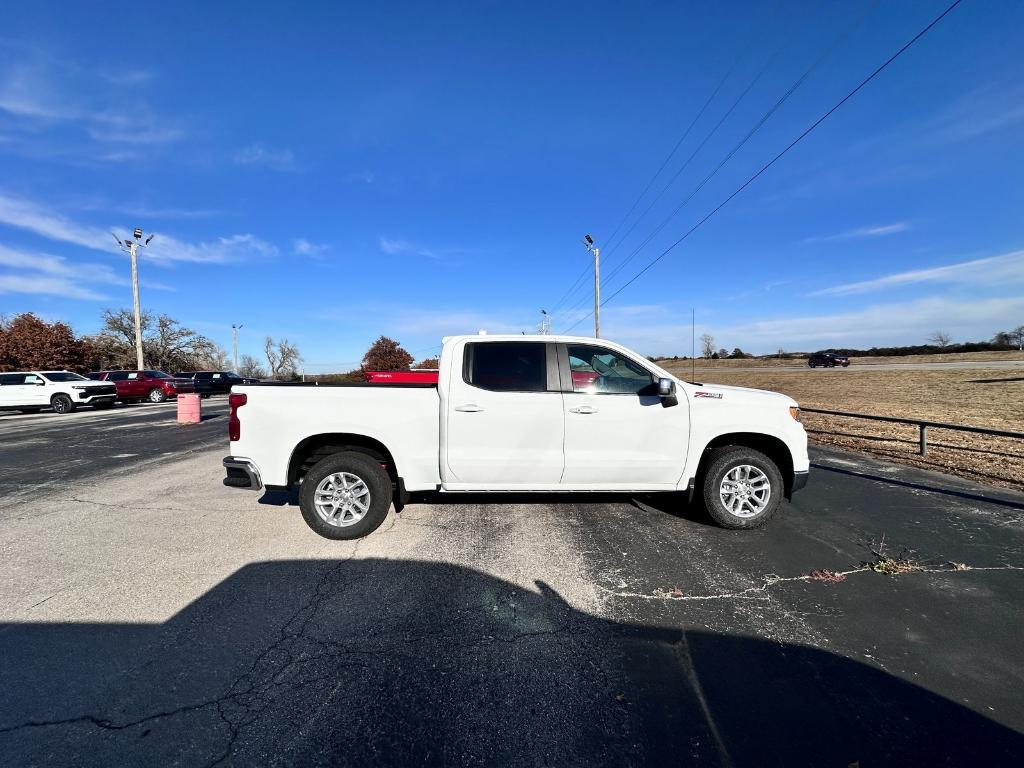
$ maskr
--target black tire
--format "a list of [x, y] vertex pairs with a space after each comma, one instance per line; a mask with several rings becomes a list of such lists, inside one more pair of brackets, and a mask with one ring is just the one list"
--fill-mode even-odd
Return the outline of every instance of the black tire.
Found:
[[808, 363], [809, 367], [813, 369], [814, 368], [816, 368], [816, 365], [813, 363]]
[[[771, 518], [781, 504], [784, 492], [784, 484], [782, 476], [777, 466], [768, 456], [754, 449], [741, 446], [728, 446], [712, 451], [702, 480], [702, 493], [707, 512], [715, 523], [724, 528], [731, 529], [750, 529], [762, 526]], [[760, 470], [768, 480], [769, 492], [766, 505], [759, 513], [748, 517], [742, 517], [730, 511], [721, 498], [721, 488], [726, 475], [732, 470], [743, 465], [751, 466]]]
[[[300, 507], [304, 520], [314, 532], [328, 539], [347, 540], [364, 537], [380, 526], [386, 518], [392, 502], [392, 486], [390, 477], [377, 460], [359, 452], [340, 452], [324, 458], [310, 469], [301, 482], [299, 497]], [[365, 482], [370, 494], [370, 507], [361, 519], [349, 525], [341, 526], [326, 522], [317, 511], [314, 502], [317, 487], [329, 476], [339, 472], [346, 472]]]
[[51, 406], [56, 413], [61, 414], [65, 414], [73, 412], [75, 409], [75, 404], [69, 396], [65, 394], [56, 394], [51, 399]]
[[161, 388], [155, 387], [149, 391], [147, 399], [152, 403], [164, 403], [167, 399], [167, 395]]

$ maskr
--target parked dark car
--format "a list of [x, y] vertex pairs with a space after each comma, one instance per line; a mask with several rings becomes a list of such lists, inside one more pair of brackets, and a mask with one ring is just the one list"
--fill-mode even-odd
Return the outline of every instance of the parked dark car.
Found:
[[813, 368], [818, 367], [833, 367], [837, 366], [848, 367], [851, 363], [847, 356], [823, 352], [810, 355], [808, 362], [809, 367]]
[[175, 397], [180, 393], [189, 393], [194, 391], [192, 381], [188, 379], [172, 377], [164, 372], [155, 370], [116, 370], [114, 371], [98, 371], [87, 374], [90, 379], [113, 383], [116, 388], [118, 399], [124, 402], [140, 401], [147, 400], [154, 403], [160, 403]]
[[193, 387], [193, 391], [205, 397], [215, 394], [228, 394], [234, 385], [251, 384], [256, 384], [260, 383], [259, 379], [243, 377], [234, 372], [218, 371], [200, 371], [196, 372], [177, 372], [176, 377], [191, 380]]

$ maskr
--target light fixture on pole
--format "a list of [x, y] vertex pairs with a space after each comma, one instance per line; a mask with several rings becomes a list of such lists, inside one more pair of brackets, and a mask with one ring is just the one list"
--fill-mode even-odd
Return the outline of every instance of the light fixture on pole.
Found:
[[551, 335], [551, 318], [545, 309], [541, 309], [542, 319], [538, 329], [541, 335]]
[[233, 358], [234, 372], [238, 373], [238, 356], [237, 347], [238, 329], [239, 329], [245, 326], [242, 324], [232, 324], [233, 338]]
[[133, 239], [120, 239], [116, 233], [112, 233], [120, 249], [129, 253], [131, 262], [134, 314], [136, 358], [138, 371], [144, 369], [142, 342], [137, 255], [138, 248], [148, 246], [154, 237], [153, 233], [143, 242], [143, 229], [136, 227], [133, 232]]
[[586, 234], [582, 242], [586, 246], [587, 250], [593, 253], [594, 259], [594, 310], [595, 332], [595, 338], [600, 338], [600, 261], [599, 263], [600, 249], [595, 244], [593, 237], [589, 234]]

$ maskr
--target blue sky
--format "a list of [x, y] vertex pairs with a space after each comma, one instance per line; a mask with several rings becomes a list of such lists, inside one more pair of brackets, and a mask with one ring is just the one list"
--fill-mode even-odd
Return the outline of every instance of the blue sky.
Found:
[[[604, 246], [603, 273], [608, 276], [664, 221], [664, 227], [602, 288], [606, 297], [728, 195], [944, 8], [946, 2], [780, 3], [260, 3], [4, 4], [0, 20], [0, 313], [32, 311], [92, 333], [104, 307], [130, 307], [129, 268], [109, 233], [139, 226], [158, 235], [141, 263], [144, 307], [170, 314], [230, 348], [231, 323], [243, 323], [239, 351], [258, 355], [266, 333], [297, 341], [310, 372], [353, 367], [376, 335], [391, 334], [419, 357], [431, 354], [444, 334], [533, 330], [543, 308], [554, 312], [554, 329], [590, 333], [591, 281], [559, 303], [590, 261], [579, 239], [588, 231]], [[688, 354], [690, 308], [720, 346], [759, 352], [922, 342], [935, 329], [969, 341], [1024, 323], [1024, 60], [1024, 4], [966, 0], [934, 30], [724, 209], [602, 310], [602, 333], [648, 354]], [[619, 235], [652, 204], [621, 244], [608, 238], [719, 83], [721, 87]], [[678, 212], [671, 213], [814, 62], [821, 62], [751, 138]]]

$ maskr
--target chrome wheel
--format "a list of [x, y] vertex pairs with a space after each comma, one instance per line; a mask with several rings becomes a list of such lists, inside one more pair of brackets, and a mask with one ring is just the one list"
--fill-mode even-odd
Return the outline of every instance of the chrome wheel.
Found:
[[771, 483], [765, 473], [755, 466], [746, 464], [731, 468], [722, 479], [720, 487], [720, 498], [726, 510], [734, 516], [742, 518], [750, 518], [758, 515], [766, 508], [771, 497]]
[[163, 390], [158, 388], [155, 388], [150, 391], [149, 396], [149, 400], [154, 403], [161, 403], [165, 401], [167, 397]]
[[346, 472], [339, 472], [327, 476], [317, 486], [314, 496], [314, 507], [322, 520], [332, 526], [346, 527], [361, 521], [370, 509], [371, 497], [367, 484], [356, 475]]

